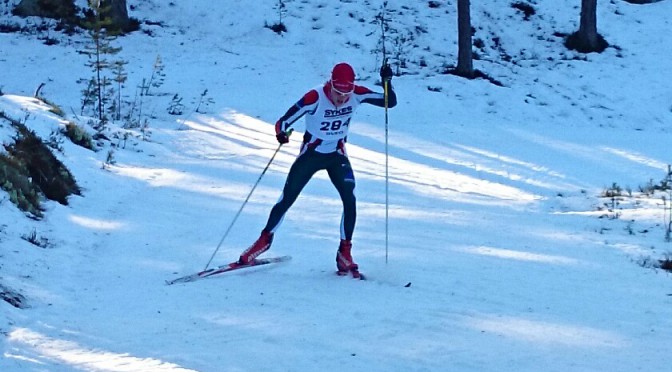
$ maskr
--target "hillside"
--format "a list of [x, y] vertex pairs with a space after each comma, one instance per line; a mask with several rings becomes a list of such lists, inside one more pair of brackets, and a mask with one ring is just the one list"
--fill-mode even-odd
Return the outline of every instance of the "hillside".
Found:
[[[0, 292], [22, 295], [19, 301], [0, 301], [1, 371], [330, 371], [349, 369], [372, 371], [666, 371], [670, 337], [671, 277], [660, 265], [669, 261], [670, 190], [661, 186], [669, 178], [672, 96], [663, 72], [669, 70], [671, 0], [641, 6], [618, 0], [598, 5], [598, 29], [610, 45], [604, 53], [586, 55], [565, 49], [562, 38], [578, 28], [578, 1], [523, 1], [536, 11], [528, 17], [519, 7], [491, 0], [471, 3], [477, 68], [500, 85], [484, 79], [468, 80], [445, 73], [457, 58], [455, 2], [398, 0], [387, 5], [386, 50], [398, 74], [392, 81], [400, 103], [385, 116], [382, 109], [364, 104], [355, 116], [347, 143], [357, 182], [358, 218], [352, 252], [369, 281], [358, 281], [334, 275], [342, 205], [326, 174], [318, 172], [292, 207], [266, 256], [292, 255], [292, 261], [182, 285], [166, 286], [164, 281], [202, 270], [212, 257], [212, 266], [231, 262], [257, 237], [281, 191], [288, 170], [298, 152], [304, 124], [280, 150], [219, 249], [218, 244], [277, 147], [272, 124], [309, 89], [325, 82], [333, 65], [346, 60], [355, 67], [359, 83], [379, 91], [378, 69], [382, 60], [381, 1], [287, 1], [281, 14], [276, 1], [170, 2], [128, 0], [131, 15], [142, 22], [142, 30], [112, 41], [126, 65], [122, 110], [134, 109], [135, 128], [123, 119], [110, 123], [93, 151], [74, 144], [58, 132], [71, 122], [94, 134], [97, 120], [82, 110], [82, 80], [92, 77], [83, 51], [90, 39], [84, 32], [70, 35], [54, 30], [55, 22], [12, 17], [9, 10], [14, 1], [0, 3], [0, 23], [25, 30], [0, 34], [0, 112], [22, 122], [46, 142], [56, 143], [54, 155], [69, 168], [81, 188], [81, 196], [69, 196], [67, 206], [45, 199], [43, 217], [38, 219], [17, 209], [6, 192], [0, 192]], [[0, 120], [0, 142], [10, 144], [16, 134], [6, 120]], [[279, 35], [268, 28], [281, 16], [288, 31]], [[63, 110], [60, 115], [32, 95], [41, 84], [40, 97]], [[159, 82], [140, 95], [150, 80]]]

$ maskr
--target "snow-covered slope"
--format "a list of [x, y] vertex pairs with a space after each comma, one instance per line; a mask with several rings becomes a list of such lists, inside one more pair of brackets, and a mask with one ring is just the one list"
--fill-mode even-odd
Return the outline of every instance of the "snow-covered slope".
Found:
[[[644, 267], [670, 253], [664, 226], [669, 216], [669, 195], [637, 196], [638, 187], [664, 179], [670, 159], [672, 96], [663, 74], [669, 67], [671, 0], [638, 6], [621, 1], [598, 4], [598, 30], [612, 46], [601, 54], [583, 55], [564, 49], [562, 36], [578, 29], [579, 8], [576, 1], [526, 2], [537, 11], [528, 19], [511, 5], [491, 0], [471, 3], [479, 70], [503, 84], [466, 80], [442, 73], [457, 58], [455, 2], [400, 0], [388, 3], [387, 51], [401, 74], [393, 80], [400, 104], [389, 112], [389, 237], [386, 251], [385, 122], [383, 109], [361, 106], [352, 125], [348, 150], [357, 178], [358, 220], [352, 253], [370, 280], [362, 282], [334, 275], [341, 205], [325, 173], [316, 175], [288, 214], [267, 256], [291, 254], [293, 261], [184, 285], [164, 286], [164, 280], [202, 270], [276, 148], [272, 123], [308, 89], [325, 81], [333, 64], [344, 60], [354, 65], [361, 83], [375, 89], [380, 61], [380, 26], [374, 22], [383, 1], [285, 1], [283, 20], [289, 31], [279, 36], [263, 26], [278, 21], [277, 1], [167, 2], [129, 0], [130, 14], [143, 22], [143, 31], [117, 39], [129, 75], [122, 94], [131, 103], [160, 56], [165, 79], [152, 96], [142, 98], [148, 131], [133, 130], [90, 151], [63, 140], [57, 156], [70, 168], [84, 192], [70, 198], [68, 206], [45, 201], [45, 217], [38, 221], [26, 217], [0, 192], [0, 283], [26, 296], [27, 309], [18, 309], [1, 300], [2, 371], [292, 371], [357, 369], [371, 371], [664, 371], [670, 343], [670, 276], [664, 271]], [[34, 34], [0, 34], [0, 109], [47, 138], [68, 120], [87, 127], [90, 119], [80, 114], [81, 78], [91, 77], [81, 50], [87, 42], [85, 35], [66, 36], [52, 29]], [[234, 260], [257, 236], [281, 190], [288, 169], [298, 152], [299, 132], [280, 151], [212, 261], [213, 266]], [[613, 185], [632, 189], [637, 197], [620, 200], [599, 197]], [[31, 95], [44, 82], [41, 95], [62, 108], [67, 117], [57, 117]], [[12, 18], [2, 3], [2, 21], [27, 25], [43, 21]], [[0, 138], [6, 145], [14, 134], [6, 121], [0, 121]], [[185, 106], [182, 115], [167, 114], [177, 94]], [[22, 239], [33, 234], [45, 244], [42, 249]], [[48, 47], [39, 39], [49, 36], [60, 43]]]

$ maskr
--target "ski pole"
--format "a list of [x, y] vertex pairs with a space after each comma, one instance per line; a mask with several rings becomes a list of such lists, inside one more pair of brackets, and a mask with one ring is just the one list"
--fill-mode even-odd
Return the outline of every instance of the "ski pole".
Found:
[[[223, 243], [230, 232], [236, 221], [242, 212], [245, 206], [248, 202], [251, 196], [263, 177], [266, 172], [269, 168], [279, 151], [282, 146], [282, 143], [277, 147], [272, 156], [263, 170], [245, 199], [240, 208], [234, 217], [209, 260], [205, 266], [204, 271], [207, 270], [213, 259]], [[287, 133], [288, 138], [290, 136], [293, 130], [291, 128]]]
[[[389, 231], [389, 171], [388, 130], [388, 81], [383, 78], [384, 96], [385, 126], [385, 263], [388, 264], [388, 253]], [[385, 29], [387, 25], [385, 17], [386, 13], [387, 1], [383, 1], [383, 8], [380, 15], [380, 19], [382, 42], [383, 66], [387, 66], [387, 58], [385, 40]]]
[[[389, 221], [389, 152], [388, 135], [389, 131], [388, 124], [388, 81], [384, 79], [383, 83], [384, 87], [384, 100], [385, 122], [385, 263], [388, 264]], [[384, 58], [383, 66], [387, 65], [387, 58]]]

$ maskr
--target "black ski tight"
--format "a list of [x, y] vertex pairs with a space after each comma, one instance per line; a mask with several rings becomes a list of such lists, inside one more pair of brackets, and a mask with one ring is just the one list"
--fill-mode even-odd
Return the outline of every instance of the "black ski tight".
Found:
[[327, 171], [331, 181], [337, 189], [343, 204], [343, 213], [341, 225], [341, 239], [351, 240], [356, 220], [356, 199], [354, 194], [355, 182], [353, 170], [347, 157], [337, 152], [326, 154], [319, 153], [309, 149], [298, 157], [290, 169], [280, 199], [271, 210], [265, 230], [273, 233], [278, 228], [286, 213], [298, 197], [304, 187], [316, 172], [323, 169]]

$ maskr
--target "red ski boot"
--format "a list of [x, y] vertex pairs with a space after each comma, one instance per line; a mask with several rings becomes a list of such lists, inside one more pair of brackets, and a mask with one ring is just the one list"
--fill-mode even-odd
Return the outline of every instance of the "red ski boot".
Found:
[[241, 264], [248, 264], [254, 260], [257, 257], [269, 249], [271, 245], [273, 238], [273, 233], [262, 230], [260, 237], [246, 250], [241, 254], [238, 263]]
[[352, 258], [351, 253], [352, 244], [350, 240], [345, 240], [341, 239], [340, 243], [336, 258], [337, 268], [338, 269], [337, 274], [340, 275], [347, 275], [348, 273], [352, 273], [353, 277], [358, 278], [360, 277], [358, 269], [358, 265], [354, 262]]

